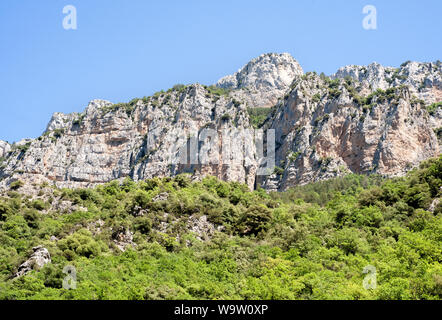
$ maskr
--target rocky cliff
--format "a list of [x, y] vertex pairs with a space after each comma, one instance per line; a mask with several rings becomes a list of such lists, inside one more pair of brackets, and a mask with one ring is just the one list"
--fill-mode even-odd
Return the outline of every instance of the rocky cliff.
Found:
[[[368, 66], [348, 66], [340, 69], [330, 77], [313, 73], [304, 74], [298, 63], [289, 54], [265, 54], [253, 60], [233, 75], [222, 78], [215, 86], [191, 85], [187, 86], [179, 85], [165, 92], [119, 104], [101, 100], [91, 101], [83, 113], [67, 114], [55, 113], [42, 136], [10, 145], [0, 140], [0, 186], [7, 187], [16, 180], [32, 183], [51, 182], [60, 187], [88, 187], [108, 181], [130, 177], [135, 180], [174, 175], [187, 172], [197, 178], [203, 175], [214, 175], [221, 179], [242, 182], [253, 188], [259, 184], [270, 190], [284, 190], [293, 185], [332, 177], [350, 172], [401, 175], [421, 161], [439, 154], [438, 137], [441, 133], [442, 119], [440, 104], [442, 92], [442, 67], [440, 62], [432, 63], [406, 62], [399, 68], [384, 67], [375, 63]], [[276, 165], [269, 176], [256, 176], [262, 158], [256, 150], [256, 140], [252, 130], [253, 116], [250, 109], [255, 107], [268, 107], [267, 119], [258, 125], [264, 129], [274, 129], [276, 144]], [[239, 133], [226, 139], [225, 131]], [[218, 152], [227, 149], [227, 154]]]
[[[247, 159], [237, 165], [223, 166], [222, 159], [217, 158], [205, 165], [188, 161], [180, 162], [179, 148], [187, 145], [187, 140], [205, 128], [216, 130], [232, 127], [241, 129], [249, 127], [246, 106], [224, 94], [213, 93], [206, 87], [199, 85], [192, 85], [157, 94], [152, 97], [134, 100], [130, 103], [114, 105], [108, 101], [96, 100], [90, 102], [84, 113], [66, 115], [58, 113], [54, 114], [44, 134], [39, 138], [13, 147], [6, 160], [2, 175], [6, 182], [18, 179], [34, 183], [51, 181], [60, 187], [86, 187], [129, 176], [136, 180], [173, 175], [184, 172], [200, 175], [210, 174], [226, 180], [234, 180], [244, 182], [254, 187], [254, 160]], [[245, 137], [248, 145], [253, 146], [253, 137]], [[208, 150], [208, 156], [214, 158], [220, 156]], [[200, 146], [204, 149], [204, 141], [200, 141]], [[243, 150], [237, 150], [236, 157]]]

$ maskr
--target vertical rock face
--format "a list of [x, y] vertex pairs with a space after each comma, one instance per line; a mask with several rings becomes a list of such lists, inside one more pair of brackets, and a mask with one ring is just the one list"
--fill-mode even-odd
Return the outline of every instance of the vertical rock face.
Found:
[[[51, 182], [60, 187], [87, 187], [127, 177], [137, 180], [174, 175], [186, 172], [196, 176], [213, 175], [221, 179], [245, 183], [252, 189], [258, 184], [269, 190], [284, 190], [295, 185], [342, 175], [350, 172], [401, 175], [421, 161], [439, 154], [439, 140], [442, 135], [442, 111], [440, 106], [442, 87], [441, 62], [427, 63], [408, 62], [395, 69], [374, 63], [366, 67], [348, 66], [340, 69], [330, 78], [312, 73], [304, 74], [298, 63], [289, 54], [265, 54], [253, 60], [235, 74], [221, 79], [217, 84], [218, 88], [199, 85], [177, 86], [167, 91], [123, 104], [115, 104], [102, 100], [92, 100], [83, 113], [68, 114], [54, 113], [42, 137], [31, 140], [24, 140], [12, 145], [0, 140], [0, 188], [7, 188], [15, 179], [30, 183]], [[256, 176], [261, 159], [257, 153], [248, 107], [268, 107], [273, 105], [262, 129], [275, 129], [276, 143], [276, 167], [270, 176]]]
[[14, 277], [19, 277], [24, 275], [33, 270], [37, 270], [41, 268], [46, 264], [51, 262], [51, 259], [49, 251], [45, 248], [41, 246], [38, 246], [33, 248], [33, 252], [29, 259], [19, 266], [18, 270]]
[[265, 54], [251, 61], [237, 72], [233, 74], [220, 79], [216, 85], [221, 88], [234, 90], [232, 95], [238, 99], [246, 101], [249, 106], [254, 107], [271, 107], [275, 105], [279, 98], [283, 97], [293, 80], [303, 74], [303, 70], [297, 61], [287, 52], [282, 54]]

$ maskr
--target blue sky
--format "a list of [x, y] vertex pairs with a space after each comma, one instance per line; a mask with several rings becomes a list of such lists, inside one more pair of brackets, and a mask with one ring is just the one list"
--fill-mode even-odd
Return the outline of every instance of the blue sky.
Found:
[[[35, 138], [43, 132], [53, 112], [82, 112], [90, 100], [97, 98], [118, 102], [123, 102], [168, 88], [177, 83], [196, 83], [211, 84], [223, 76], [234, 72], [252, 58], [266, 52], [289, 52], [296, 58], [305, 70], [332, 73], [341, 66], [349, 64], [368, 64], [374, 61], [387, 65], [398, 66], [406, 60], [427, 61], [442, 60], [441, 22], [442, 0], [383, 1], [373, 0], [274, 0], [270, 1], [226, 0], [221, 1], [199, 0], [176, 1], [118, 0], [49, 0], [45, 1], [25, 0], [2, 0], [0, 4], [0, 139], [12, 142], [28, 137]], [[369, 3], [377, 7], [377, 30], [363, 30], [362, 25], [362, 8]], [[78, 30], [64, 30], [62, 26], [64, 5], [73, 5], [77, 8]]]

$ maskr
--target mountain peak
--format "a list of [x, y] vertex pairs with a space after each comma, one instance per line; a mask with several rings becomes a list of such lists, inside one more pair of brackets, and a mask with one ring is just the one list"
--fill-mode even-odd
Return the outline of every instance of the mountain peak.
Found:
[[[296, 60], [288, 53], [267, 53], [253, 59], [235, 73], [222, 78], [217, 82], [216, 86], [226, 89], [237, 90], [237, 98], [241, 98], [247, 102], [250, 106], [257, 107], [271, 107], [283, 96], [290, 86], [294, 79], [304, 73], [302, 68]], [[247, 94], [244, 93], [246, 90]]]
[[229, 89], [238, 89], [247, 87], [254, 88], [266, 87], [270, 85], [278, 87], [285, 86], [289, 86], [295, 77], [303, 74], [303, 70], [297, 61], [288, 53], [267, 53], [253, 59], [235, 73], [222, 78], [217, 83], [218, 87]]

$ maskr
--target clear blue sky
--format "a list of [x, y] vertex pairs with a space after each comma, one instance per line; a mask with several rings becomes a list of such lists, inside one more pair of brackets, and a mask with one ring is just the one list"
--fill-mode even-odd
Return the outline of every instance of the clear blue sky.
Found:
[[[298, 60], [305, 70], [332, 73], [341, 66], [349, 64], [368, 64], [374, 61], [387, 65], [398, 66], [406, 60], [427, 61], [442, 60], [441, 22], [442, 0], [335, 0], [268, 0], [179, 1], [117, 0], [1, 0], [0, 5], [0, 139], [12, 142], [27, 137], [37, 138], [43, 131], [53, 112], [81, 112], [90, 100], [97, 98], [118, 102], [128, 101], [135, 97], [150, 95], [156, 91], [169, 88], [177, 83], [196, 83], [211, 84], [221, 77], [234, 72], [252, 58], [266, 52], [289, 52]], [[378, 13], [378, 29], [367, 31], [362, 28], [362, 8], [368, 4], [376, 5]], [[78, 30], [63, 30], [63, 6], [71, 4], [77, 8]]]

